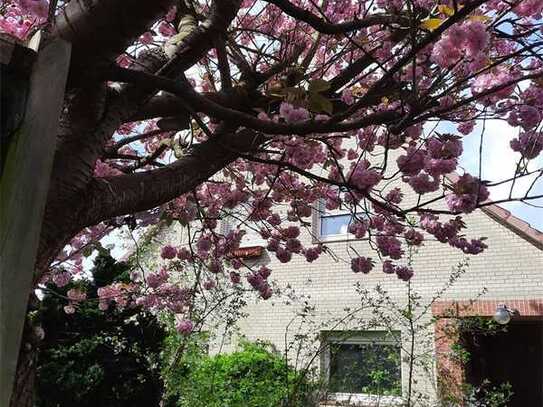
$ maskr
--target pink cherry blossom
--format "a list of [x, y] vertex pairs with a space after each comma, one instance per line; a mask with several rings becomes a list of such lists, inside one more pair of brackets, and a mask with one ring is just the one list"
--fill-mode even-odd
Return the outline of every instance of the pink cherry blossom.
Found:
[[413, 270], [409, 267], [405, 266], [397, 266], [395, 269], [396, 275], [397, 273], [398, 278], [404, 281], [409, 281], [412, 277], [414, 274]]
[[204, 289], [209, 290], [210, 290], [216, 287], [216, 283], [215, 281], [211, 279], [208, 279], [204, 281], [203, 285]]
[[522, 132], [519, 137], [511, 140], [510, 145], [513, 151], [521, 153], [523, 157], [530, 159], [534, 159], [540, 154], [543, 149], [543, 133], [534, 131]]
[[368, 229], [366, 224], [364, 222], [358, 221], [354, 221], [356, 222], [351, 223], [348, 228], [349, 233], [350, 233], [354, 234], [357, 239], [362, 239], [366, 234]]
[[177, 254], [177, 250], [173, 247], [169, 245], [167, 245], [163, 247], [161, 251], [161, 257], [164, 259], [171, 259], [175, 258]]
[[424, 172], [422, 172], [415, 176], [405, 178], [408, 183], [416, 193], [421, 194], [430, 193], [428, 192], [433, 192], [439, 189], [439, 181], [440, 181], [439, 177], [433, 177], [428, 174]]
[[269, 299], [273, 295], [273, 291], [269, 285], [266, 285], [259, 290], [261, 297], [265, 300]]
[[70, 300], [71, 301], [76, 302], [80, 302], [86, 299], [86, 297], [87, 297], [85, 292], [79, 289], [74, 288], [69, 290], [68, 289], [67, 296]]
[[425, 155], [426, 151], [413, 147], [409, 147], [406, 152], [406, 154], [398, 157], [397, 162], [398, 167], [403, 174], [408, 175], [416, 175], [423, 169], [424, 165]]
[[476, 207], [478, 203], [483, 202], [489, 197], [489, 192], [485, 185], [481, 183], [478, 179], [466, 173], [459, 178], [453, 185], [453, 193], [448, 195], [445, 199], [450, 210], [454, 212], [463, 212], [468, 213], [473, 211]]
[[378, 236], [376, 239], [377, 245], [379, 249], [383, 256], [388, 256], [394, 259], [398, 259], [402, 257], [403, 251], [401, 247], [401, 243], [400, 240], [392, 236]]
[[303, 253], [307, 261], [308, 262], [312, 262], [318, 259], [320, 252], [315, 248], [308, 248], [304, 250]]
[[404, 237], [408, 245], [417, 246], [418, 246], [423, 243], [424, 237], [421, 232], [418, 232], [413, 229], [409, 229], [404, 233]]
[[292, 257], [292, 253], [286, 249], [281, 247], [279, 247], [276, 252], [276, 256], [278, 260], [282, 263], [286, 263], [290, 261]]
[[66, 305], [68, 306], [64, 306], [63, 309], [66, 314], [74, 314], [76, 310], [74, 306], [72, 305]]
[[541, 15], [543, 11], [543, 0], [522, 0], [515, 6], [513, 10], [517, 15], [525, 17], [534, 17], [537, 15]]
[[361, 257], [356, 257], [351, 260], [351, 268], [353, 272], [357, 273], [361, 272], [365, 274], [369, 273], [373, 267], [374, 266], [373, 262], [371, 258]]
[[239, 273], [233, 271], [229, 273], [230, 279], [233, 284], [239, 284], [241, 281], [241, 277]]
[[30, 15], [34, 16], [40, 19], [46, 19], [48, 15], [49, 8], [49, 4], [47, 0], [18, 0], [20, 6], [22, 10]]
[[143, 44], [148, 45], [152, 43], [153, 41], [153, 34], [150, 32], [145, 32], [140, 38], [140, 42]]
[[63, 272], [58, 272], [54, 273], [52, 278], [53, 282], [56, 286], [60, 288], [65, 286], [71, 281], [72, 277], [70, 273], [65, 271]]
[[185, 320], [181, 320], [176, 326], [176, 331], [182, 335], [188, 335], [193, 332], [194, 326], [192, 321], [188, 319], [183, 319]]
[[247, 275], [247, 280], [250, 285], [255, 289], [258, 290], [264, 283], [265, 285], [265, 279], [258, 273], [251, 273]]
[[292, 105], [288, 103], [282, 102], [280, 108], [280, 116], [288, 123], [294, 123], [307, 120], [309, 119], [309, 113], [306, 109], [302, 108], [296, 108]]
[[261, 266], [258, 270], [258, 274], [259, 274], [263, 277], [261, 278], [267, 279], [271, 274], [271, 269], [265, 266]]

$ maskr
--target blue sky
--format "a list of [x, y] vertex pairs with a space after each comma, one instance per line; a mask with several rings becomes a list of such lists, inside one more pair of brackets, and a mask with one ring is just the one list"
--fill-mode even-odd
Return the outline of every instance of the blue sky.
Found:
[[[482, 179], [493, 181], [504, 180], [513, 176], [520, 155], [511, 150], [509, 144], [511, 139], [517, 136], [519, 128], [513, 128], [503, 121], [497, 120], [487, 120], [484, 128], [482, 160]], [[479, 161], [479, 151], [481, 135], [483, 128], [481, 124], [476, 127], [473, 133], [464, 138], [464, 153], [461, 158], [460, 165], [467, 171], [474, 175], [478, 175]], [[533, 207], [521, 202], [512, 202], [499, 205], [509, 210], [515, 215], [529, 223], [537, 229], [543, 231], [543, 209]], [[535, 178], [527, 177], [516, 182], [512, 197], [522, 197]], [[507, 198], [512, 184], [508, 183], [491, 189], [491, 200], [497, 200]], [[539, 179], [531, 191], [530, 195], [543, 195], [543, 179]], [[543, 156], [540, 156], [530, 162], [529, 169], [533, 170], [543, 167]], [[543, 199], [529, 201], [537, 205], [543, 206]]]

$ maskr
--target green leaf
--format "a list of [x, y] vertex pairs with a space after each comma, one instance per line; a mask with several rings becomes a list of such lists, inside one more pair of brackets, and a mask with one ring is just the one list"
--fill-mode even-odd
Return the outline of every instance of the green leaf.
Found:
[[82, 254], [84, 257], [88, 257], [92, 255], [94, 249], [93, 245], [88, 245], [82, 250]]
[[430, 18], [421, 22], [420, 27], [426, 29], [430, 31], [434, 31], [436, 29], [442, 24], [443, 20], [438, 18]]
[[441, 4], [439, 5], [438, 6], [438, 11], [448, 16], [451, 16], [455, 14], [455, 13], [454, 9], [445, 4]]
[[321, 79], [317, 79], [309, 81], [309, 89], [308, 89], [310, 93], [316, 93], [323, 92], [329, 90], [331, 85], [328, 81]]
[[324, 112], [331, 115], [333, 111], [333, 106], [330, 100], [321, 95], [317, 93], [311, 93], [309, 99], [309, 107], [311, 111], [319, 113], [320, 112]]

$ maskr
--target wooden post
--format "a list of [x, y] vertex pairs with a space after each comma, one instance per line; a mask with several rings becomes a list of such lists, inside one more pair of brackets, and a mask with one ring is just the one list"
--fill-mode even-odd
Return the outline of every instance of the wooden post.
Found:
[[[31, 70], [23, 120], [19, 124], [20, 112], [15, 112], [19, 118], [2, 118], [3, 132], [9, 126], [14, 127], [15, 132], [3, 133], [0, 141], [7, 150], [1, 153], [6, 162], [1, 163], [2, 170], [0, 180], [0, 407], [9, 405], [16, 368], [29, 295], [32, 289], [35, 261], [53, 161], [60, 114], [63, 102], [70, 57], [71, 45], [61, 40], [54, 40], [39, 51]], [[24, 52], [17, 43], [10, 45], [3, 40], [0, 44], [0, 63], [5, 64], [7, 59]], [[15, 100], [20, 100], [24, 97], [15, 95]], [[3, 82], [0, 89], [5, 89]]]

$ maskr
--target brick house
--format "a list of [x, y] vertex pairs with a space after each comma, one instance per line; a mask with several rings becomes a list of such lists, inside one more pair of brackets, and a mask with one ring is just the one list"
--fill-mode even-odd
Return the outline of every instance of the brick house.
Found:
[[[237, 255], [254, 265], [266, 265], [273, 270], [272, 278], [281, 294], [267, 301], [251, 299], [244, 309], [247, 316], [238, 321], [238, 331], [221, 349], [234, 349], [239, 338], [269, 341], [299, 367], [310, 367], [319, 371], [327, 386], [322, 405], [390, 406], [404, 404], [410, 393], [412, 406], [462, 405], [462, 386], [466, 383], [478, 384], [484, 377], [493, 383], [511, 382], [514, 394], [510, 406], [543, 406], [543, 234], [502, 208], [492, 204], [465, 217], [470, 236], [486, 236], [489, 248], [481, 254], [470, 257], [466, 266], [464, 254], [441, 243], [427, 241], [410, 260], [416, 273], [409, 286], [393, 276], [383, 274], [377, 265], [370, 274], [353, 274], [348, 260], [352, 249], [371, 256], [372, 250], [365, 241], [357, 241], [345, 231], [351, 214], [314, 210], [311, 225], [299, 238], [306, 244], [321, 242], [330, 250], [310, 264], [300, 255], [284, 265], [265, 249], [265, 243], [257, 234], [249, 233]], [[450, 329], [466, 318], [476, 316], [490, 320], [501, 303], [518, 312], [507, 326], [507, 333], [480, 337], [469, 362], [462, 364], [453, 353], [459, 335]], [[387, 307], [365, 307], [361, 294], [365, 289], [373, 292], [377, 285], [381, 293], [400, 308], [405, 307], [411, 294], [416, 293], [413, 309], [419, 316], [415, 323], [419, 329], [411, 329], [401, 321], [396, 327]], [[159, 245], [167, 242], [178, 244], [183, 241], [183, 228], [174, 227], [162, 230], [153, 238]], [[386, 377], [376, 381], [380, 390], [374, 395], [376, 379], [362, 367], [370, 357]], [[357, 307], [361, 308], [355, 318], [337, 322]], [[312, 306], [305, 317], [300, 316], [300, 306]], [[385, 356], [386, 362], [375, 362], [375, 355]], [[454, 274], [459, 264], [464, 264], [462, 273]], [[387, 322], [379, 326], [379, 317]]]

